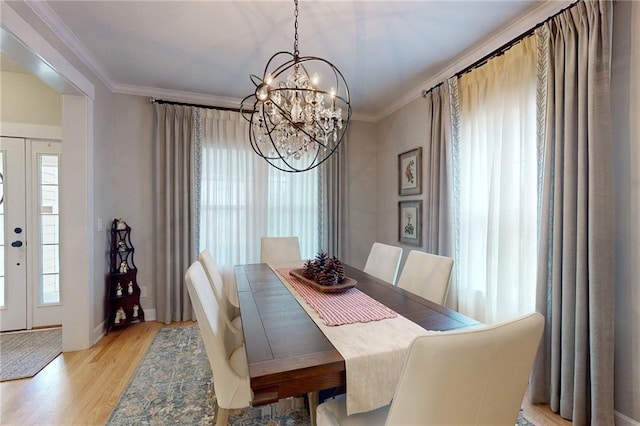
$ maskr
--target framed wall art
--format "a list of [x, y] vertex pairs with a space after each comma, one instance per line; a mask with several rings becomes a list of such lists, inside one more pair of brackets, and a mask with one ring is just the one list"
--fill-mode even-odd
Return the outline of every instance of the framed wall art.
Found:
[[398, 228], [399, 242], [408, 245], [421, 246], [422, 226], [422, 200], [414, 200], [412, 201], [402, 201], [398, 203]]
[[420, 147], [405, 152], [398, 155], [398, 171], [399, 195], [416, 195], [422, 193], [422, 184], [421, 180], [422, 172], [422, 148]]

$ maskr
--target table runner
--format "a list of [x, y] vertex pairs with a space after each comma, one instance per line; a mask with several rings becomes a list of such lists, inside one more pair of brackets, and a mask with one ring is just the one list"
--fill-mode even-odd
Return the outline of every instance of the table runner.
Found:
[[336, 326], [361, 322], [368, 322], [397, 317], [397, 313], [355, 288], [349, 289], [341, 293], [325, 293], [310, 286], [288, 273], [295, 268], [286, 267], [277, 268], [277, 273], [291, 285], [305, 301], [309, 305], [315, 310], [327, 326]]
[[369, 411], [390, 404], [398, 382], [410, 343], [418, 336], [434, 333], [423, 328], [399, 314], [395, 317], [371, 322], [360, 322], [338, 326], [327, 326], [317, 313], [291, 285], [286, 277], [278, 272], [278, 268], [291, 265], [281, 265], [269, 264], [270, 268], [276, 273], [293, 296], [321, 330], [336, 349], [345, 358], [347, 389], [347, 415]]

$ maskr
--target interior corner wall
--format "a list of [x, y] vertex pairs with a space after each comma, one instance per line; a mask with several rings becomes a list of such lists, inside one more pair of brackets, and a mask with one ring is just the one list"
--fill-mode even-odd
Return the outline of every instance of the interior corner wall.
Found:
[[[377, 162], [377, 177], [376, 184], [378, 192], [376, 211], [377, 211], [376, 238], [378, 242], [403, 247], [402, 267], [410, 250], [416, 249], [425, 251], [425, 245], [424, 225], [422, 229], [422, 245], [418, 247], [400, 244], [398, 228], [398, 205], [399, 201], [423, 200], [423, 206], [422, 223], [425, 223], [424, 201], [425, 197], [425, 185], [428, 168], [428, 159], [429, 151], [427, 145], [428, 124], [427, 120], [428, 106], [426, 100], [420, 97], [391, 114], [379, 122], [378, 132], [379, 138]], [[423, 189], [422, 194], [413, 196], [399, 196], [398, 189], [398, 155], [418, 147], [422, 147], [422, 177]]]
[[153, 195], [153, 105], [149, 102], [149, 98], [131, 95], [115, 94], [115, 134], [111, 148], [113, 178], [111, 185], [115, 192], [113, 198], [115, 216], [123, 219], [132, 227], [131, 240], [135, 250], [134, 260], [138, 270], [137, 281], [142, 290], [141, 305], [144, 311], [146, 320], [155, 320], [155, 271], [157, 266], [153, 257], [156, 240], [154, 232]]
[[347, 193], [345, 197], [346, 207], [344, 226], [346, 234], [345, 240], [347, 244], [345, 256], [343, 260], [354, 267], [363, 268], [372, 244], [376, 237], [376, 225], [377, 173], [376, 164], [378, 140], [377, 123], [358, 121], [351, 121], [346, 146], [348, 156], [347, 179]]
[[614, 28], [612, 52], [612, 107], [614, 154], [616, 276], [615, 281], [616, 294], [615, 325], [615, 395], [616, 425], [640, 425], [640, 332], [640, 229], [640, 129], [639, 119], [640, 115], [640, 2], [617, 2], [614, 6]]
[[114, 96], [104, 85], [98, 84], [96, 88], [96, 99], [94, 103], [94, 137], [93, 166], [94, 180], [93, 184], [94, 202], [94, 213], [92, 221], [92, 229], [94, 241], [93, 253], [94, 259], [93, 286], [94, 290], [93, 329], [92, 343], [98, 340], [105, 331], [105, 314], [106, 282], [108, 270], [108, 242], [107, 233], [110, 228], [109, 220], [116, 210], [115, 195], [116, 189], [113, 183], [114, 177], [118, 171], [117, 167], [118, 161], [113, 144], [116, 138], [115, 129], [115, 107]]

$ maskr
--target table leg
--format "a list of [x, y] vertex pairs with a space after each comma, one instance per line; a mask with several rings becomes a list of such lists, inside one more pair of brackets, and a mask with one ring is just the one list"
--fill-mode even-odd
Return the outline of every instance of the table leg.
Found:
[[316, 411], [319, 401], [319, 392], [317, 391], [312, 391], [314, 392], [309, 392], [307, 395], [309, 404], [310, 418], [311, 426], [316, 426]]

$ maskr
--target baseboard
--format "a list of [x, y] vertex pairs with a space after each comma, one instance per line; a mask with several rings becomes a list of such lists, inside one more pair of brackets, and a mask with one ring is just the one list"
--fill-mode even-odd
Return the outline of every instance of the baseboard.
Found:
[[640, 426], [640, 422], [633, 419], [617, 411], [614, 412], [615, 424], [617, 426]]
[[156, 309], [146, 309], [144, 310], [145, 314], [145, 321], [155, 321], [156, 319]]
[[105, 321], [103, 321], [93, 330], [91, 338], [91, 346], [95, 345], [105, 334]]
[[[92, 331], [91, 342], [91, 346], [92, 346], [99, 342], [101, 338], [105, 335], [105, 321], [103, 321]], [[149, 309], [145, 311], [145, 321], [156, 321], [156, 309]]]

